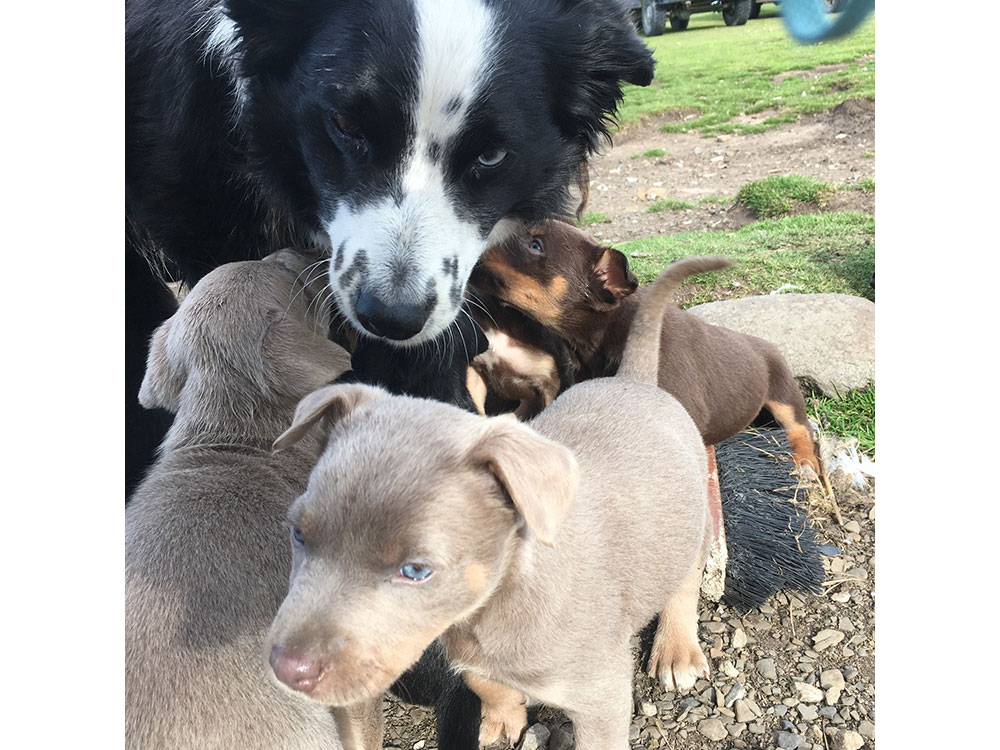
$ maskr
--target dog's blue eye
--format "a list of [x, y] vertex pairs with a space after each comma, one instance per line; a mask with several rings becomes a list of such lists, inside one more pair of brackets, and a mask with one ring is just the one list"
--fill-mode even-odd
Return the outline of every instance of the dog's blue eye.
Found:
[[399, 574], [404, 578], [415, 581], [422, 581], [428, 578], [433, 571], [429, 566], [424, 565], [417, 563], [406, 563], [399, 570]]
[[304, 546], [305, 542], [304, 540], [304, 536], [301, 530], [298, 526], [293, 526], [291, 532], [291, 536], [293, 543], [299, 546]]
[[505, 159], [507, 152], [501, 149], [494, 148], [483, 152], [477, 159], [478, 165], [488, 168], [496, 167]]
[[540, 255], [544, 254], [544, 247], [542, 243], [538, 238], [533, 238], [528, 247], [532, 253]]

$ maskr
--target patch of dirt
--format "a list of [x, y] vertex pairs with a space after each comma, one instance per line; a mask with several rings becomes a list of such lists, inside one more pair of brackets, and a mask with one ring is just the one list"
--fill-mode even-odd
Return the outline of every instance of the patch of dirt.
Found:
[[772, 76], [771, 81], [776, 84], [788, 79], [792, 78], [815, 79], [826, 73], [847, 69], [850, 65], [874, 62], [874, 55], [864, 55], [854, 62], [824, 65], [820, 65], [814, 68], [807, 70], [788, 71]]
[[[854, 98], [827, 112], [806, 117], [759, 134], [706, 137], [698, 134], [660, 132], [659, 125], [695, 117], [696, 113], [676, 110], [647, 119], [616, 134], [614, 146], [590, 160], [590, 196], [586, 211], [605, 214], [607, 221], [587, 227], [593, 236], [609, 242], [687, 231], [739, 229], [758, 218], [741, 207], [723, 203], [697, 204], [699, 200], [717, 195], [732, 199], [744, 184], [776, 174], [800, 174], [838, 186], [874, 177], [874, 101]], [[838, 192], [822, 210], [833, 211], [854, 210], [874, 212], [874, 195], [852, 190]], [[696, 204], [696, 208], [648, 213], [648, 207], [665, 198]], [[641, 154], [657, 148], [667, 151], [664, 157], [646, 157]]]

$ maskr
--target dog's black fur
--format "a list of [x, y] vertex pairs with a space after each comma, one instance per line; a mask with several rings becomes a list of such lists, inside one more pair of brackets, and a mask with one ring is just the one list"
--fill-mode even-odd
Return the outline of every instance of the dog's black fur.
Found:
[[481, 328], [472, 317], [463, 312], [439, 339], [414, 347], [403, 348], [390, 345], [379, 339], [364, 337], [359, 338], [352, 353], [352, 368], [337, 379], [338, 383], [357, 382], [381, 387], [394, 394], [437, 400], [477, 413], [477, 408], [467, 388], [467, 373], [472, 360], [487, 349], [488, 342]]

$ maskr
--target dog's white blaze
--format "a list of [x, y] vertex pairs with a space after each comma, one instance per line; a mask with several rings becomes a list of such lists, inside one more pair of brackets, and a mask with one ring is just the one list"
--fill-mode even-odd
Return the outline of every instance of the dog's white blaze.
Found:
[[[489, 74], [495, 42], [493, 13], [479, 0], [414, 0], [419, 49], [418, 87], [413, 108], [412, 136], [401, 166], [401, 201], [386, 198], [355, 211], [341, 204], [327, 227], [334, 253], [344, 242], [344, 258], [339, 271], [329, 271], [343, 311], [357, 325], [349, 292], [358, 283], [355, 279], [346, 290], [341, 290], [335, 280], [349, 268], [359, 249], [367, 254], [367, 287], [387, 302], [402, 296], [410, 303], [424, 300], [428, 280], [433, 280], [438, 301], [421, 334], [404, 343], [411, 346], [433, 338], [455, 318], [455, 308], [451, 301], [454, 278], [442, 270], [445, 259], [458, 258], [458, 281], [463, 284], [487, 245], [476, 224], [459, 217], [443, 171], [447, 142], [461, 131], [468, 112]], [[413, 269], [401, 288], [392, 287], [393, 270], [405, 264]], [[430, 158], [432, 143], [443, 158]]]
[[238, 48], [239, 33], [234, 21], [226, 15], [220, 3], [210, 9], [205, 15], [203, 23], [211, 27], [211, 31], [206, 39], [204, 46], [204, 54], [207, 59], [213, 59], [226, 69], [231, 78], [236, 101], [237, 111], [234, 115], [238, 116], [247, 98], [247, 80], [238, 74], [239, 58]]

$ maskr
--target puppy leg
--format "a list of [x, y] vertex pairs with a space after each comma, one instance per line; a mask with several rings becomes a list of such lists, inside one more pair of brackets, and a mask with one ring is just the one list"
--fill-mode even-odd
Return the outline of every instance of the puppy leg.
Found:
[[381, 750], [383, 738], [383, 726], [382, 699], [381, 695], [376, 698], [346, 707], [337, 707], [332, 709], [341, 742], [345, 750]]
[[808, 421], [804, 399], [797, 383], [780, 355], [769, 357], [770, 387], [765, 405], [786, 432], [790, 444], [798, 467], [809, 466], [819, 475], [821, 469], [815, 453], [813, 435]]
[[633, 710], [631, 673], [633, 664], [630, 651], [614, 664], [615, 668], [605, 679], [596, 679], [585, 687], [591, 693], [581, 705], [566, 708], [566, 712], [574, 727], [575, 750], [629, 750], [628, 732]]
[[708, 663], [698, 643], [697, 625], [698, 621], [697, 610], [699, 590], [702, 576], [703, 563], [700, 559], [683, 581], [681, 588], [668, 603], [665, 609], [661, 611], [646, 674], [659, 679], [664, 689], [668, 691], [684, 691], [693, 687], [698, 677], [708, 677], [710, 672]]
[[467, 371], [466, 385], [468, 390], [477, 409], [480, 414], [485, 414], [485, 404], [487, 396], [487, 385], [484, 379], [477, 370], [470, 366]]
[[482, 704], [482, 717], [479, 742], [484, 749], [505, 738], [512, 748], [519, 740], [527, 725], [526, 698], [522, 693], [514, 689], [486, 679], [470, 672], [464, 672], [463, 676], [469, 688], [479, 696]]

